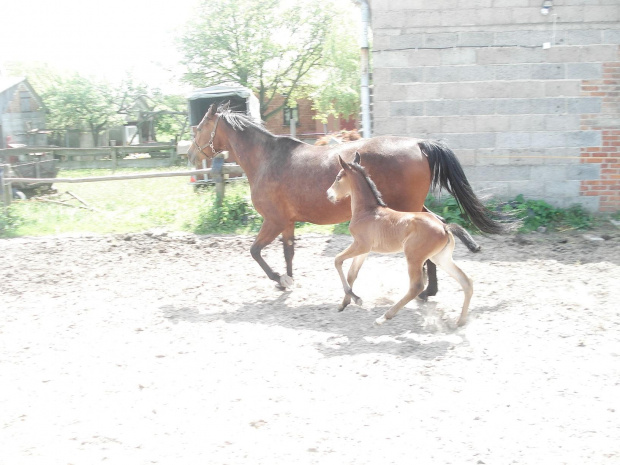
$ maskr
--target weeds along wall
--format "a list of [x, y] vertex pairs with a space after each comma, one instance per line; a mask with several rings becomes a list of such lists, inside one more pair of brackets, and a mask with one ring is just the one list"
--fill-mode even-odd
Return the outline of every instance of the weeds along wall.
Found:
[[558, 208], [580, 203], [588, 211], [613, 212], [620, 210], [620, 36], [620, 3], [616, 0], [440, 0], [433, 2], [422, 0], [371, 0], [373, 43], [373, 135], [388, 134], [443, 139], [455, 150], [476, 190], [503, 198], [513, 198], [518, 195], [545, 200]]

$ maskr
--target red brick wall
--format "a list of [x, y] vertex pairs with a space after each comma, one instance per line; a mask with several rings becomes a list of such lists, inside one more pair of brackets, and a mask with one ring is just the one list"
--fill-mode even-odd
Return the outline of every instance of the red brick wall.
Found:
[[[296, 128], [296, 137], [303, 140], [309, 140], [316, 139], [325, 133], [324, 126], [320, 121], [314, 119], [316, 113], [312, 108], [312, 102], [307, 99], [301, 99], [297, 101], [299, 118], [299, 122]], [[290, 135], [290, 125], [284, 125], [284, 111], [280, 110], [265, 122], [265, 128], [274, 134], [281, 135]], [[355, 120], [343, 121], [331, 117], [328, 119], [327, 128], [328, 132], [334, 132], [352, 125], [355, 126]], [[269, 107], [269, 111], [274, 108], [282, 104], [284, 98], [281, 95], [274, 98]]]
[[620, 120], [620, 62], [603, 63], [603, 77], [599, 80], [582, 81], [581, 92], [584, 96], [600, 97], [602, 101], [601, 113], [594, 115], [581, 115], [581, 129], [602, 131], [602, 145], [598, 147], [591, 147], [583, 148], [581, 152], [581, 163], [594, 163], [600, 165], [600, 178], [596, 180], [583, 180], [580, 187], [581, 195], [586, 196], [595, 196], [599, 198], [599, 212], [613, 212], [620, 211], [620, 128], [619, 124]]

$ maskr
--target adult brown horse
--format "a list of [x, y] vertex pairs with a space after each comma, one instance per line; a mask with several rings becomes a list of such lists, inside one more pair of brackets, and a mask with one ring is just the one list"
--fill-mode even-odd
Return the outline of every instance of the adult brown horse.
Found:
[[[241, 113], [232, 112], [226, 104], [216, 108], [212, 105], [197, 128], [193, 142], [188, 152], [189, 160], [199, 169], [203, 161], [225, 150], [243, 169], [249, 181], [253, 206], [265, 220], [249, 252], [270, 278], [283, 287], [292, 285], [295, 223], [336, 224], [351, 219], [351, 206], [348, 200], [334, 204], [329, 201], [325, 193], [340, 170], [339, 156], [347, 162], [352, 161], [356, 151], [362, 155], [365, 168], [380, 190], [387, 205], [398, 211], [418, 212], [424, 210], [424, 201], [430, 188], [443, 187], [455, 197], [474, 225], [485, 233], [495, 234], [504, 232], [504, 226], [491, 218], [488, 211], [475, 195], [455, 154], [441, 142], [402, 137], [382, 136], [329, 146], [313, 146], [290, 137], [273, 135], [249, 117]], [[287, 274], [282, 276], [272, 270], [262, 257], [261, 250], [280, 234], [282, 235]], [[433, 295], [437, 292], [435, 266], [428, 263], [429, 286], [422, 296]]]

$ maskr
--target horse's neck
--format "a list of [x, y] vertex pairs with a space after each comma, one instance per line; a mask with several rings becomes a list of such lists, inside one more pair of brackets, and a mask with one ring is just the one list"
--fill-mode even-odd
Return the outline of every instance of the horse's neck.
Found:
[[243, 131], [234, 129], [227, 124], [226, 129], [230, 150], [236, 160], [243, 169], [251, 184], [254, 174], [260, 166], [267, 162], [267, 158], [270, 152], [269, 147], [274, 137], [250, 126], [246, 127]]
[[360, 173], [354, 173], [354, 180], [352, 184], [351, 200], [352, 216], [365, 213], [376, 209], [380, 206], [366, 179]]

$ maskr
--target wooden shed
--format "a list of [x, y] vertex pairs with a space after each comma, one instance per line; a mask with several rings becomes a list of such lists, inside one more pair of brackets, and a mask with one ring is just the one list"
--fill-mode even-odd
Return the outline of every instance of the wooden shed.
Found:
[[45, 109], [43, 102], [25, 78], [6, 78], [0, 76], [0, 148], [9, 148], [13, 145], [21, 145], [38, 146], [47, 145], [47, 134], [44, 130], [46, 122]]

